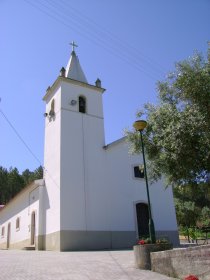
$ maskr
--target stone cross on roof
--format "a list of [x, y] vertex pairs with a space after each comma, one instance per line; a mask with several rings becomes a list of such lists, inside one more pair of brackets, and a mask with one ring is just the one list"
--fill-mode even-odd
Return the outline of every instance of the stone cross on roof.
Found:
[[66, 68], [65, 77], [75, 80], [85, 83], [88, 83], [84, 73], [79, 62], [79, 60], [75, 52], [75, 47], [78, 47], [74, 41], [73, 40], [70, 44], [72, 47], [71, 57], [70, 58]]
[[72, 45], [72, 51], [74, 51], [75, 47], [78, 47], [78, 45], [75, 45], [77, 44], [73, 41], [69, 44]]

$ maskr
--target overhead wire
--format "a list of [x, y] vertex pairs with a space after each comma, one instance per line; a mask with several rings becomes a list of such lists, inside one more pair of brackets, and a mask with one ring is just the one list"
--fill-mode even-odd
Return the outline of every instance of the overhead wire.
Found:
[[[100, 32], [99, 35], [102, 33], [109, 36], [111, 41], [116, 43], [119, 44], [120, 48], [124, 48], [127, 51], [131, 52], [140, 59], [148, 63], [153, 67], [157, 68], [158, 71], [161, 71], [166, 72], [167, 70], [159, 63], [154, 59], [152, 59], [148, 56], [144, 54], [138, 49], [132, 45], [128, 42], [123, 40], [109, 30], [103, 26], [99, 25], [100, 24], [94, 21], [94, 20], [71, 5], [70, 5], [69, 1], [61, 0], [58, 2], [55, 0], [45, 0], [46, 2], [51, 3], [56, 3], [59, 9], [59, 5], [63, 6], [63, 12], [66, 12], [71, 13], [71, 16], [76, 16], [80, 21], [84, 21], [85, 24], [89, 24], [91, 28], [94, 28]], [[75, 14], [72, 14], [72, 10], [73, 12]]]
[[[45, 3], [37, 1], [35, 2], [30, 2], [30, 0], [23, 0], [27, 3], [31, 5], [42, 12], [46, 14], [50, 17], [75, 31], [85, 37], [92, 42], [97, 45], [101, 47], [115, 56], [132, 66], [152, 79], [156, 81], [157, 77], [151, 73], [151, 69], [154, 73], [154, 68], [151, 68], [149, 73], [136, 59], [137, 55], [131, 55], [130, 51], [124, 50], [121, 46], [121, 48], [115, 44], [110, 43], [115, 40], [113, 35], [110, 40], [106, 39], [104, 33], [103, 34], [104, 36], [101, 36], [103, 30], [99, 29], [96, 33], [87, 23], [82, 25], [82, 21], [77, 21], [71, 16], [67, 16], [63, 11], [58, 9], [54, 2], [50, 1], [50, 3], [46, 0]], [[161, 71], [156, 71], [159, 75]]]
[[38, 163], [42, 166], [42, 164], [38, 157], [35, 155], [31, 149], [24, 140], [23, 138], [11, 122], [4, 112], [0, 109], [0, 113], [1, 113], [3, 117], [16, 135], [25, 147]]
[[[56, 187], [60, 188], [59, 187], [57, 183], [49, 172], [43, 165], [40, 160], [35, 154], [20, 134], [12, 123], [7, 116], [0, 107], [0, 112], [1, 114], [8, 124], [13, 131], [22, 143], [24, 146], [32, 156], [39, 164], [42, 168], [44, 172], [48, 173], [49, 178], [53, 181], [56, 186]], [[0, 97], [0, 101], [1, 103], [1, 99]]]
[[[139, 50], [129, 45], [124, 42], [118, 37], [100, 26], [95, 22], [91, 19], [85, 15], [81, 13], [76, 9], [68, 4], [68, 12], [71, 10], [75, 12], [76, 18], [71, 15], [71, 17], [65, 14], [66, 12], [66, 5], [64, 6], [65, 1], [63, 0], [59, 1], [60, 5], [52, 0], [45, 0], [45, 3], [37, 1], [32, 3], [30, 0], [24, 0], [24, 1], [40, 11], [45, 14], [69, 28], [74, 30], [92, 42], [92, 40], [96, 44], [124, 61], [138, 70], [142, 72], [149, 77], [156, 80], [156, 77], [146, 71], [142, 67], [136, 59], [143, 60], [153, 66], [153, 71], [155, 71], [154, 68], [158, 66], [160, 71], [160, 66], [149, 58], [142, 58], [139, 54]], [[0, 112], [9, 125], [20, 140], [26, 148], [42, 167], [42, 164], [38, 157], [34, 153], [14, 126], [10, 121], [4, 112], [0, 108]], [[43, 166], [43, 170], [48, 171], [44, 168]], [[73, 23], [71, 26], [69, 22]]]
[[[137, 60], [143, 60], [148, 64], [152, 65], [153, 66], [150, 70], [154, 71], [154, 62], [153, 64], [147, 58], [147, 60], [139, 55], [139, 51], [136, 51], [135, 50], [135, 49], [128, 45], [117, 37], [117, 36], [113, 34], [109, 31], [101, 27], [95, 22], [90, 18], [83, 14], [79, 13], [76, 9], [71, 6], [69, 6], [69, 2], [66, 6], [63, 6], [64, 10], [62, 12], [61, 10], [63, 16], [67, 11], [68, 13], [67, 17], [72, 20], [74, 16], [74, 23], [78, 24], [79, 23], [81, 27], [86, 28], [87, 28], [90, 33], [91, 31], [95, 37], [95, 35], [97, 36], [97, 40], [101, 41], [103, 46], [109, 46], [109, 50], [114, 48], [117, 53], [117, 54], [122, 53], [123, 53], [123, 58], [128, 58], [130, 62], [134, 63], [139, 69], [140, 65]], [[55, 4], [55, 2], [47, 0], [44, 1], [47, 2], [52, 6], [53, 5], [56, 9], [57, 12], [59, 8], [59, 6], [63, 4], [60, 2]], [[164, 70], [160, 70], [160, 66], [156, 71], [159, 73]], [[140, 70], [145, 72], [146, 70], [141, 67], [141, 69]], [[75, 11], [75, 15], [71, 13], [73, 12], [71, 11]], [[132, 55], [132, 51], [134, 51], [133, 53]]]
[[[104, 40], [103, 41], [100, 37], [96, 38], [89, 36], [91, 35], [87, 33], [89, 32], [81, 32], [81, 27], [77, 22], [75, 23], [72, 19], [69, 21], [72, 21], [73, 25], [71, 25], [65, 22], [60, 18], [56, 18], [60, 16], [59, 15], [57, 11], [52, 11], [55, 12], [56, 16], [49, 13], [49, 11], [47, 12], [41, 9], [40, 7], [36, 6], [36, 5], [38, 1], [37, 0], [35, 6], [34, 3], [32, 5], [36, 8], [45, 13], [56, 20], [57, 20], [66, 26], [69, 27], [74, 30], [81, 35], [91, 41], [94, 41], [94, 44], [99, 46], [105, 49], [116, 57], [118, 57], [125, 62], [134, 67], [138, 70], [144, 73], [151, 78], [151, 79], [156, 80], [156, 77], [151, 74], [147, 72], [136, 63], [136, 61], [133, 61], [133, 63], [131, 63], [130, 59], [125, 56], [127, 55], [121, 56], [117, 49], [117, 52], [114, 50], [115, 46], [110, 49], [107, 45]], [[41, 2], [40, 4], [43, 6], [46, 6]], [[27, 2], [28, 2], [28, 0], [24, 0]], [[62, 17], [63, 19], [63, 14]]]

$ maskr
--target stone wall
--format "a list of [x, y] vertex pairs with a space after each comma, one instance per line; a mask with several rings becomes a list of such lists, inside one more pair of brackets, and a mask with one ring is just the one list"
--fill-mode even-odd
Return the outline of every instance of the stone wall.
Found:
[[173, 277], [176, 277], [182, 279], [187, 275], [192, 274], [198, 276], [200, 280], [210, 280], [210, 245], [204, 245], [200, 246], [185, 248], [177, 249], [166, 251], [151, 253], [151, 261], [152, 271], [153, 271]]

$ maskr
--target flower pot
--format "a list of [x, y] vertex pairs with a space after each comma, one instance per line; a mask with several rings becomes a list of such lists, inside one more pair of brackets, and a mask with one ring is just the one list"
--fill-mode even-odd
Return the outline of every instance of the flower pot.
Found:
[[150, 270], [151, 269], [151, 265], [150, 252], [152, 252], [163, 251], [172, 249], [172, 244], [166, 243], [168, 244], [152, 244], [136, 245], [132, 248], [134, 248], [134, 252], [136, 267], [142, 269]]

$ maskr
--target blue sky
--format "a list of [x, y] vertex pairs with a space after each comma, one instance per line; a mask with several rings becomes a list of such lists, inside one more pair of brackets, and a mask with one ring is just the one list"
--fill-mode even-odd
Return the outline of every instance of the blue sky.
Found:
[[[98, 77], [102, 80], [102, 86], [107, 89], [103, 96], [104, 106], [105, 130], [107, 144], [123, 136], [123, 128], [130, 127], [135, 120], [135, 112], [146, 102], [157, 103], [156, 82], [165, 78], [167, 72], [174, 70], [174, 63], [189, 57], [196, 50], [206, 54], [207, 48], [207, 42], [210, 38], [210, 0], [111, 0], [86, 0], [0, 0], [0, 99], [1, 97], [0, 108], [4, 115], [0, 114], [0, 165], [6, 167], [17, 167], [21, 172], [27, 168], [33, 170], [43, 163], [44, 139], [44, 116], [45, 106], [42, 99], [48, 86], [52, 84], [57, 77], [62, 66], [66, 67], [71, 51], [70, 43], [73, 39], [79, 46], [76, 51], [89, 83], [93, 84]], [[9, 125], [4, 116], [9, 120], [13, 128]], [[22, 140], [18, 138], [13, 129], [18, 133]]]

